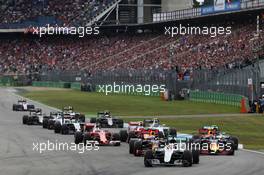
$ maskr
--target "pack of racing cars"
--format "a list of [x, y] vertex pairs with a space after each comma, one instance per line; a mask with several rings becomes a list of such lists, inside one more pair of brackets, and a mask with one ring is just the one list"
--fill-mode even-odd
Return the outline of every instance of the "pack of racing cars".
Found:
[[198, 134], [193, 136], [193, 142], [195, 143], [199, 143], [200, 146], [205, 148], [206, 149], [201, 149], [200, 152], [201, 154], [205, 154], [224, 155], [233, 155], [235, 154], [235, 150], [238, 150], [238, 138], [227, 134], [224, 132], [220, 131], [219, 127], [215, 125], [211, 125], [213, 126], [204, 126], [198, 130]]
[[[155, 118], [150, 119], [146, 119], [142, 121], [134, 121], [128, 122], [128, 126], [124, 128], [124, 120], [112, 116], [110, 112], [98, 112], [96, 118], [90, 118], [89, 122], [86, 121], [85, 115], [74, 111], [73, 107], [69, 106], [65, 107], [60, 111], [52, 112], [48, 115], [44, 114], [40, 108], [37, 108], [33, 105], [28, 104], [26, 100], [20, 100], [15, 104], [13, 106], [13, 111], [26, 111], [29, 113], [22, 116], [22, 123], [26, 125], [42, 125], [44, 129], [54, 130], [54, 133], [64, 134], [74, 134], [74, 144], [81, 144], [85, 145], [90, 144], [100, 146], [120, 146], [122, 142], [128, 144], [128, 153], [137, 157], [143, 157], [145, 167], [151, 167], [161, 165], [165, 166], [180, 165], [185, 167], [189, 167], [200, 162], [200, 155], [234, 155], [236, 150], [238, 149], [238, 138], [227, 134], [219, 129], [217, 125], [205, 126], [199, 129], [197, 134], [191, 135], [178, 133], [176, 129], [172, 128], [160, 123], [159, 119]], [[125, 129], [116, 129], [118, 128], [123, 128]]]

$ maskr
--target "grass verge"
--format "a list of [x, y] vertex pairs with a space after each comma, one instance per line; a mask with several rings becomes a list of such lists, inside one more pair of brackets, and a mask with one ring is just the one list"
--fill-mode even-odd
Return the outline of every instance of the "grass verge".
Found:
[[37, 91], [27, 92], [23, 94], [26, 97], [43, 103], [57, 108], [62, 109], [62, 107], [71, 105], [78, 111], [88, 114], [95, 114], [99, 111], [108, 110], [114, 115], [127, 116], [134, 116], [173, 115], [196, 114], [214, 114], [235, 113], [239, 113], [239, 109], [240, 108], [226, 105], [193, 102], [187, 101], [175, 101], [167, 102], [161, 101], [159, 97], [134, 96], [116, 95], [106, 95], [99, 93], [89, 93], [71, 90], [66, 91], [50, 90], [47, 91]]

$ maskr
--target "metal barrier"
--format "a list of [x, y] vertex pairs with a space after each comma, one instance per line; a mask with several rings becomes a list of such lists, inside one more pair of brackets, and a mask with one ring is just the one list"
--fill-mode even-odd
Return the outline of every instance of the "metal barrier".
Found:
[[[248, 66], [244, 68], [229, 69], [205, 70], [196, 70], [191, 73], [191, 78], [186, 78], [186, 80], [179, 80], [176, 70], [166, 70], [168, 71], [160, 70], [129, 70], [123, 69], [111, 71], [99, 71], [92, 74], [82, 71], [77, 72], [71, 71], [58, 71], [44, 72], [39, 74], [19, 76], [8, 76], [0, 79], [0, 85], [27, 85], [31, 83], [34, 86], [69, 88], [80, 90], [95, 91], [99, 91], [98, 86], [112, 84], [115, 82], [117, 84], [132, 85], [136, 86], [137, 85], [165, 85], [165, 87], [171, 95], [170, 99], [177, 99], [180, 95], [181, 89], [199, 90], [199, 91], [223, 93], [245, 96], [251, 101], [259, 98], [261, 88], [260, 88], [258, 83], [260, 78], [260, 74], [254, 66]], [[126, 93], [124, 94], [135, 95], [145, 95], [137, 92], [130, 93], [132, 92]], [[159, 96], [159, 93], [151, 93], [150, 96]], [[249, 79], [253, 85], [249, 87]], [[213, 98], [212, 100], [221, 103]], [[233, 104], [236, 102], [231, 100]]]
[[[193, 81], [191, 87], [191, 89], [195, 90], [196, 89], [204, 91], [210, 91], [226, 93], [231, 94], [235, 94], [242, 95], [247, 97], [251, 100], [252, 99], [257, 99], [259, 96], [258, 87], [260, 86], [258, 83], [259, 74], [254, 67], [246, 67], [248, 68], [240, 69], [227, 69], [221, 70], [219, 69], [214, 71], [208, 70], [199, 70], [194, 72], [193, 75]], [[252, 82], [252, 86], [250, 89], [249, 82], [250, 81]]]
[[0, 76], [0, 86], [23, 86], [31, 84], [31, 76], [29, 75], [6, 75], [4, 76]]
[[[81, 83], [85, 85], [90, 84], [88, 85], [93, 87], [94, 91], [96, 90], [96, 86], [101, 85], [113, 84], [114, 81], [117, 84], [138, 85], [136, 84], [145, 85], [165, 85], [168, 90], [173, 94], [176, 95], [181, 89], [186, 88], [194, 90], [210, 91], [242, 95], [247, 97], [251, 99], [253, 94], [253, 98], [255, 98], [260, 94], [256, 91], [257, 83], [257, 77], [259, 77], [258, 73], [254, 67], [250, 66], [244, 68], [231, 69], [203, 70], [196, 70], [192, 72], [191, 80], [178, 80], [178, 73], [174, 70], [166, 70], [168, 71], [160, 70], [129, 70], [123, 69], [111, 71], [99, 71], [92, 74], [86, 72], [62, 71], [55, 71], [43, 73], [38, 76], [39, 81], [64, 82], [72, 82]], [[248, 82], [251, 78], [253, 85], [253, 91], [249, 89]]]
[[1, 77], [0, 80], [0, 86], [13, 86], [15, 82], [13, 77], [11, 76], [4, 76], [6, 77]]
[[45, 87], [60, 88], [69, 88], [71, 87], [71, 83], [63, 82], [49, 82], [37, 81], [33, 81], [32, 84], [32, 86], [37, 87]]
[[82, 88], [81, 83], [75, 82], [76, 83], [71, 83], [70, 85], [71, 89], [77, 90], [81, 90]]
[[37, 87], [43, 87], [58, 88], [70, 88], [76, 90], [81, 90], [81, 83], [75, 82], [72, 83], [68, 82], [58, 82], [46, 81], [48, 82], [42, 81], [33, 81], [32, 84], [32, 86]]
[[231, 105], [239, 107], [241, 106], [241, 102], [243, 98], [245, 98], [247, 102], [249, 100], [245, 97], [241, 95], [232, 94], [222, 93], [213, 92], [199, 91], [190, 91], [190, 100], [193, 101], [201, 102], [212, 103], [220, 104]]

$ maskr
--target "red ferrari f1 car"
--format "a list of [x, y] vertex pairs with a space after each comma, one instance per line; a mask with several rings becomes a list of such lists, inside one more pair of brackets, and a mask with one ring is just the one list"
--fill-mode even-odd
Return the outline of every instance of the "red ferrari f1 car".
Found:
[[96, 144], [100, 146], [106, 145], [119, 146], [120, 146], [120, 136], [118, 133], [114, 133], [107, 131], [109, 130], [104, 130], [96, 127], [96, 124], [92, 123], [86, 123], [80, 131], [75, 132], [74, 139], [75, 137], [75, 142], [76, 144], [83, 143], [86, 145], [87, 143]]

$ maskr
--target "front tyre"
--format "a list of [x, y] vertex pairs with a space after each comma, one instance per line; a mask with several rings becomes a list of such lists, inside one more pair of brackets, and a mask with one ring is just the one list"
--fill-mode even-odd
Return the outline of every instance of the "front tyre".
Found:
[[61, 134], [65, 135], [68, 134], [69, 134], [69, 129], [67, 125], [63, 124], [61, 130]]
[[27, 124], [28, 122], [29, 117], [25, 115], [24, 117], [23, 115], [22, 122], [23, 124]]
[[75, 140], [75, 144], [78, 144], [82, 142], [83, 140], [83, 136], [82, 132], [77, 131], [77, 133], [76, 131], [74, 136]]
[[43, 119], [43, 124], [42, 122], [43, 128], [48, 128], [48, 119]]
[[237, 137], [232, 137], [230, 138], [234, 143], [234, 150], [238, 150], [238, 142], [239, 142]]
[[154, 158], [152, 150], [148, 150], [148, 152], [147, 150], [144, 156], [144, 163], [145, 167], [152, 167], [153, 166], [152, 163], [152, 159]]
[[55, 123], [54, 128], [54, 133], [60, 133], [61, 131], [61, 124], [59, 123]]
[[192, 152], [187, 150], [185, 150], [183, 154], [183, 157], [182, 164], [184, 167], [188, 167], [192, 166]]

